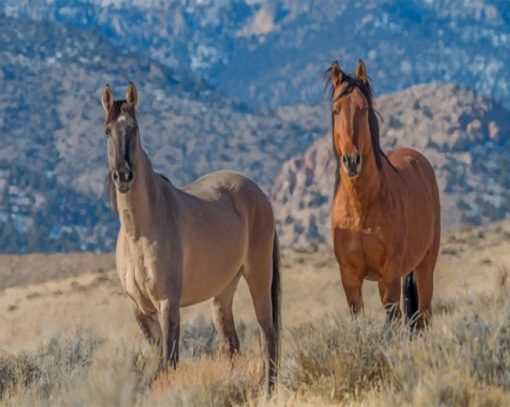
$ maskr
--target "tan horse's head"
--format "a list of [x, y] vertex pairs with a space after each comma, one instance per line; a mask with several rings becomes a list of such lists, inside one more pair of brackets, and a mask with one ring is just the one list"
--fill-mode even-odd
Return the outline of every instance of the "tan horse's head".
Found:
[[120, 193], [124, 193], [128, 191], [132, 184], [135, 176], [136, 166], [136, 156], [141, 148], [138, 126], [136, 118], [135, 109], [138, 103], [138, 96], [136, 88], [133, 82], [130, 82], [126, 93], [125, 100], [115, 101], [111, 88], [108, 84], [105, 85], [102, 96], [102, 103], [105, 113], [106, 120], [104, 125], [105, 133], [107, 137], [109, 172], [107, 182], [112, 182], [115, 187]]
[[359, 59], [354, 76], [348, 75], [342, 71], [336, 60], [326, 72], [331, 85], [332, 132], [334, 146], [338, 162], [337, 178], [342, 170], [351, 179], [358, 177], [362, 170], [363, 164], [374, 157], [378, 169], [381, 167], [380, 157], [381, 151], [379, 143], [379, 128], [376, 114], [373, 108], [371, 87], [367, 77], [366, 68], [363, 61]]

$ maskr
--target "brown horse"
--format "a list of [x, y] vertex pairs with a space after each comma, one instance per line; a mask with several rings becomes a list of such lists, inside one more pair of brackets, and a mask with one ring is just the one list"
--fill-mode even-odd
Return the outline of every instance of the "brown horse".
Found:
[[132, 301], [135, 318], [148, 341], [160, 349], [164, 368], [168, 361], [174, 368], [177, 364], [180, 326], [180, 308], [212, 298], [213, 321], [220, 339], [221, 349], [232, 355], [239, 351], [239, 340], [236, 333], [232, 310], [233, 297], [241, 274], [246, 279], [253, 302], [261, 333], [261, 346], [265, 358], [266, 386], [270, 392], [276, 381], [279, 353], [280, 289], [278, 245], [272, 208], [266, 196], [254, 182], [236, 172], [222, 171], [208, 174], [182, 190], [174, 187], [168, 179], [154, 172], [150, 161], [142, 146], [135, 110], [138, 102], [138, 95], [134, 83], [129, 83], [125, 100], [115, 101], [110, 87], [106, 84], [102, 96], [102, 103], [106, 116], [104, 128], [107, 138], [109, 170], [108, 179], [112, 193], [112, 203], [121, 220], [116, 251], [116, 265], [122, 286]]
[[388, 320], [400, 319], [401, 278], [405, 276], [404, 291], [406, 314], [412, 325], [420, 329], [427, 324], [431, 316], [431, 302], [433, 291], [433, 275], [440, 243], [440, 209], [439, 192], [433, 168], [426, 158], [416, 151], [408, 148], [398, 149], [387, 158], [380, 146], [378, 120], [373, 105], [371, 87], [367, 77], [365, 64], [360, 60], [357, 65], [355, 75], [349, 76], [341, 70], [337, 61], [325, 72], [331, 84], [332, 132], [334, 148], [337, 160], [336, 186], [332, 210], [332, 230], [334, 247], [348, 304], [354, 316], [363, 309], [362, 284], [365, 279], [378, 281], [380, 297], [388, 315]]

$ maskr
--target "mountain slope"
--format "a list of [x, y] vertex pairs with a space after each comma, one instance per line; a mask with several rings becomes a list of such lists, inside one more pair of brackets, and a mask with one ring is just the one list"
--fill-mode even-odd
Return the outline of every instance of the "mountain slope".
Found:
[[[376, 107], [384, 119], [381, 135], [381, 142], [386, 151], [402, 147], [413, 147], [423, 153], [433, 164], [440, 187], [443, 225], [449, 227], [465, 224], [478, 224], [507, 217], [510, 213], [510, 177], [507, 171], [510, 166], [510, 112], [496, 100], [456, 85], [428, 84], [415, 87], [376, 99]], [[313, 142], [304, 154], [290, 160], [284, 164], [271, 191], [271, 196], [275, 206], [282, 244], [305, 248], [330, 241], [330, 214], [335, 174], [335, 161], [330, 134]]]
[[[43, 251], [64, 250], [63, 246], [52, 243], [49, 236], [54, 227], [61, 231], [65, 225], [76, 238], [70, 239], [67, 249], [112, 250], [115, 233], [114, 215], [107, 216], [106, 205], [103, 201], [103, 185], [107, 170], [105, 137], [102, 130], [103, 114], [100, 99], [101, 88], [107, 82], [111, 83], [116, 97], [122, 98], [129, 80], [136, 81], [141, 100], [139, 118], [143, 142], [157, 170], [164, 173], [178, 185], [183, 185], [212, 170], [226, 168], [241, 170], [267, 189], [278, 170], [281, 162], [301, 151], [325, 129], [317, 126], [322, 109], [297, 106], [291, 109], [255, 110], [225, 99], [202, 81], [165, 66], [144, 56], [120, 50], [97, 34], [64, 26], [0, 16], [2, 43], [6, 45], [0, 51], [0, 130], [3, 138], [0, 147], [0, 163], [6, 168], [16, 163], [22, 174], [37, 174], [37, 180], [24, 186], [24, 195], [31, 197], [51, 195], [44, 202], [53, 202], [51, 197], [67, 196], [69, 204], [79, 200], [80, 216], [72, 215], [74, 208], [61, 202], [50, 207], [61, 212], [62, 217], [42, 217], [43, 207], [29, 205], [22, 210], [23, 222], [16, 221], [16, 197], [8, 191], [18, 188], [11, 173], [0, 174], [6, 192], [0, 208], [0, 229], [5, 229], [9, 221], [20, 236], [11, 242], [6, 235], [0, 239], [0, 251]], [[106, 227], [97, 227], [100, 220]]]
[[322, 71], [331, 60], [339, 58], [348, 69], [361, 57], [368, 61], [370, 73], [379, 85], [378, 92], [385, 93], [432, 81], [455, 82], [501, 98], [506, 104], [510, 104], [510, 72], [506, 68], [510, 61], [510, 8], [504, 0], [465, 0], [443, 1], [415, 0], [374, 0], [361, 2], [321, 0], [280, 0], [170, 1], [82, 0], [77, 2], [36, 0], [28, 2], [2, 0], [0, 6], [8, 15], [31, 19], [48, 20], [86, 30], [94, 30], [111, 39], [119, 47], [149, 56], [167, 66], [193, 72], [219, 88], [231, 98], [251, 104], [276, 106], [301, 102], [317, 102], [320, 98], [320, 88], [315, 84]]

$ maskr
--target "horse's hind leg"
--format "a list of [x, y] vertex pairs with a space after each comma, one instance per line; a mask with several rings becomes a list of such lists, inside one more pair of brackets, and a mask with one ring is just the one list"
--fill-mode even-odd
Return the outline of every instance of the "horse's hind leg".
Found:
[[406, 318], [406, 322], [409, 326], [412, 331], [416, 328], [418, 308], [418, 294], [416, 285], [415, 272], [411, 272], [404, 277], [403, 291], [404, 305], [404, 309]]
[[236, 332], [232, 309], [234, 295], [241, 273], [239, 273], [223, 292], [217, 296], [213, 298], [211, 305], [213, 322], [220, 341], [220, 352], [228, 354], [232, 357], [241, 350], [238, 337]]
[[261, 346], [265, 364], [265, 369], [266, 387], [270, 394], [276, 383], [278, 368], [278, 359], [279, 343], [278, 332], [276, 332], [273, 317], [271, 288], [272, 284], [272, 266], [271, 251], [267, 249], [267, 253], [263, 256], [252, 254], [251, 259], [245, 268], [245, 276], [254, 305], [256, 316], [260, 330]]
[[433, 274], [437, 258], [437, 254], [430, 252], [416, 269], [415, 273], [418, 295], [418, 307], [419, 315], [416, 324], [416, 329], [422, 329], [426, 327], [429, 322], [432, 315], [432, 311], [431, 304], [433, 292]]

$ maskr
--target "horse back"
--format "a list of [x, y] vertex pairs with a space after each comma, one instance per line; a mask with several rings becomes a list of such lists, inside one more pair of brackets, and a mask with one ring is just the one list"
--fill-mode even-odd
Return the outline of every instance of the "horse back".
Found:
[[204, 209], [208, 207], [220, 206], [230, 212], [234, 212], [239, 216], [249, 216], [248, 212], [255, 210], [261, 211], [272, 219], [272, 210], [271, 205], [267, 197], [255, 182], [242, 174], [235, 171], [225, 170], [210, 173], [200, 178], [193, 183], [184, 188], [185, 193], [192, 197], [196, 198], [196, 204]]

